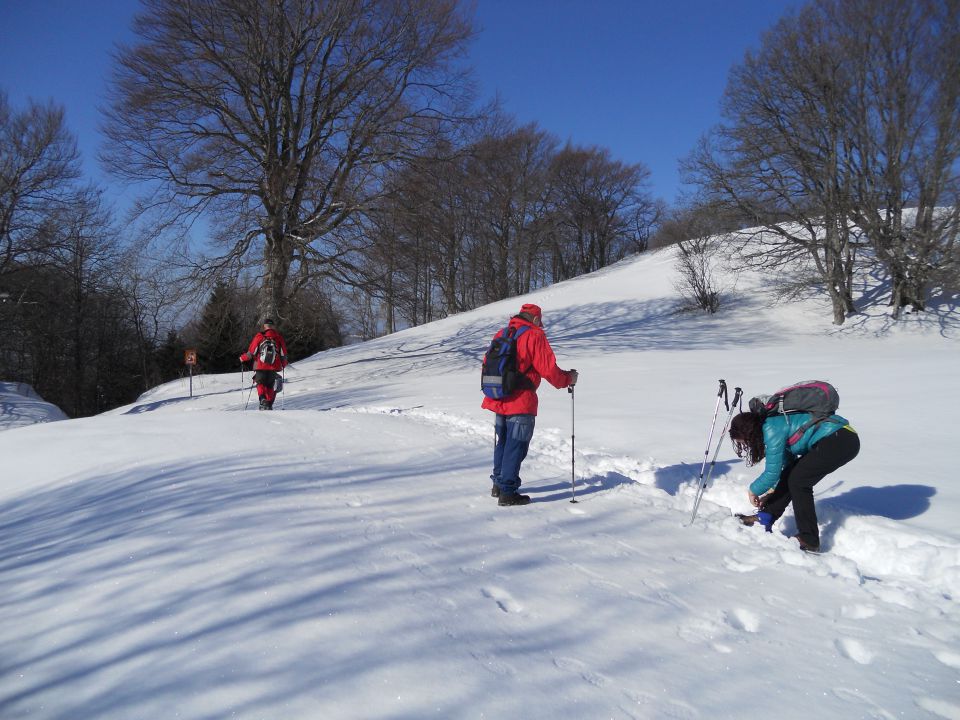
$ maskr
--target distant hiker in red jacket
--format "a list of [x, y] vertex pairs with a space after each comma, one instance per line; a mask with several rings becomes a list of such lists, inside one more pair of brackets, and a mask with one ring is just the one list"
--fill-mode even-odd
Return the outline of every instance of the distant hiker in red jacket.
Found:
[[240, 363], [246, 363], [254, 359], [254, 374], [253, 379], [257, 386], [260, 410], [272, 410], [277, 391], [282, 388], [282, 381], [278, 372], [287, 366], [287, 350], [284, 338], [274, 327], [274, 322], [270, 317], [263, 321], [263, 330], [255, 335], [249, 346], [248, 351], [240, 356]]
[[542, 328], [542, 311], [538, 305], [524, 303], [519, 313], [510, 320], [508, 326], [497, 333], [493, 339], [504, 337], [504, 329], [509, 333], [519, 333], [516, 340], [516, 368], [520, 375], [519, 389], [502, 399], [484, 398], [482, 408], [496, 412], [495, 424], [496, 440], [492, 475], [493, 486], [490, 494], [497, 498], [500, 506], [524, 505], [530, 503], [530, 496], [518, 494], [521, 481], [519, 474], [520, 467], [527, 454], [533, 434], [538, 405], [537, 389], [543, 377], [557, 389], [575, 385], [578, 378], [577, 370], [564, 371], [557, 366], [555, 356]]

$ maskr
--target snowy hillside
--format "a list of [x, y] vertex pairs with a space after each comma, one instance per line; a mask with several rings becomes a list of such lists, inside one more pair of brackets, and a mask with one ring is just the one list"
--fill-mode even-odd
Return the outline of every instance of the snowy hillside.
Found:
[[24, 383], [0, 382], [0, 431], [32, 425], [38, 423], [52, 422], [67, 419], [66, 415], [60, 408], [42, 399], [30, 385]]
[[[960, 491], [952, 457], [960, 322], [956, 309], [945, 305], [894, 326], [877, 311], [836, 329], [819, 300], [774, 307], [746, 275], [716, 318], [677, 312], [670, 250], [627, 261], [589, 276], [384, 338], [294, 362], [275, 412], [256, 412], [238, 374], [195, 378], [193, 399], [185, 381], [158, 387], [130, 406], [93, 418], [0, 432], [7, 473], [0, 487], [0, 572], [5, 606], [0, 634], [0, 717], [5, 718], [571, 718], [960, 718]], [[725, 441], [696, 522], [687, 527], [720, 377], [749, 397], [810, 376], [832, 381], [864, 447], [859, 457], [816, 487], [825, 555], [809, 556], [796, 549], [790, 513], [769, 533], [739, 526], [730, 515], [747, 509], [746, 487], [760, 469], [745, 467]], [[560, 365], [581, 372], [575, 396], [543, 384], [535, 437], [521, 475], [532, 505], [500, 509], [489, 495], [493, 416], [479, 409], [478, 362], [490, 337], [525, 300], [539, 303]], [[577, 504], [571, 504], [571, 463], [575, 467]]]

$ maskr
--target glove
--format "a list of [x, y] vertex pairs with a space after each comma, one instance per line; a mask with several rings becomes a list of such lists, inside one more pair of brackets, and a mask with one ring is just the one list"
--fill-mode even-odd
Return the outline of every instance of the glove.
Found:
[[249, 361], [248, 355], [244, 354], [238, 357], [241, 364], [245, 364]]
[[767, 533], [772, 533], [772, 525], [774, 522], [774, 518], [772, 514], [761, 510], [757, 515], [758, 522], [762, 525]]

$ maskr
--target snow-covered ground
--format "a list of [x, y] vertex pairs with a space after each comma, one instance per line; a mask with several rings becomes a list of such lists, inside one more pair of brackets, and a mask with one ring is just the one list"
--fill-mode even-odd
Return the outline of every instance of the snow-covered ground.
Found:
[[[773, 307], [746, 277], [717, 317], [677, 313], [670, 250], [627, 261], [589, 276], [384, 338], [298, 361], [286, 371], [287, 390], [273, 413], [256, 412], [237, 374], [195, 378], [193, 399], [182, 381], [158, 387], [130, 406], [93, 418], [37, 425], [0, 433], [5, 473], [0, 488], [0, 718], [23, 718], [365, 718], [960, 718], [960, 489], [954, 462], [960, 317], [949, 305], [893, 326], [877, 310], [836, 329], [820, 300]], [[796, 549], [789, 513], [771, 534], [739, 526], [730, 514], [748, 509], [745, 489], [760, 469], [744, 467], [725, 441], [695, 524], [689, 518], [720, 377], [752, 396], [811, 376], [833, 381], [864, 446], [859, 457], [817, 486], [825, 555], [809, 556]], [[530, 506], [500, 508], [489, 494], [493, 417], [480, 409], [479, 360], [490, 337], [525, 300], [539, 303], [561, 366], [581, 371], [575, 395], [543, 385], [536, 435], [522, 473]], [[578, 504], [570, 504], [572, 464]]]
[[38, 423], [54, 422], [67, 419], [66, 414], [58, 407], [42, 399], [30, 385], [24, 383], [6, 382], [0, 382], [0, 431], [32, 425]]

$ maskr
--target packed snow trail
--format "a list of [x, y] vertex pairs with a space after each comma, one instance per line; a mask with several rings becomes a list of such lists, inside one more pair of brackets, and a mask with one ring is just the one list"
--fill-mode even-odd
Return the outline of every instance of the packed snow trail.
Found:
[[[920, 683], [909, 693], [887, 681], [901, 665], [915, 668], [935, 688], [954, 678], [955, 614], [880, 581], [860, 579], [852, 562], [835, 557], [811, 558], [782, 543], [719, 520], [684, 531], [674, 498], [646, 484], [589, 485], [578, 505], [570, 505], [566, 484], [534, 457], [523, 486], [536, 500], [525, 508], [498, 508], [489, 493], [487, 446], [424, 431], [424, 419], [404, 413], [345, 412], [223, 413], [177, 413], [176, 430], [162, 413], [102, 419], [74, 426], [73, 482], [5, 498], [0, 539], [8, 609], [2, 639], [8, 664], [0, 689], [4, 718], [49, 717], [160, 717], [175, 709], [183, 716], [388, 717], [738, 717], [745, 677], [755, 692], [782, 693], [784, 689], [755, 670], [780, 663], [785, 653], [803, 656], [808, 687], [827, 693], [817, 707], [838, 718], [876, 708], [875, 717], [910, 715], [917, 707], [946, 701]], [[122, 456], [106, 461], [94, 448], [120, 430], [145, 461]], [[43, 428], [18, 432], [26, 451], [48, 445]], [[53, 475], [64, 461], [48, 457], [34, 470]], [[883, 625], [883, 643], [868, 629]]]

